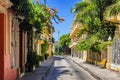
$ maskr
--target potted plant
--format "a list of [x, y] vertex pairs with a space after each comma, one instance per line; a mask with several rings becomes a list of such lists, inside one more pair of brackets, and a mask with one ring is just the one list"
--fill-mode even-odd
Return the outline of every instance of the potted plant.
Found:
[[28, 52], [27, 59], [28, 72], [29, 72], [33, 71], [33, 67], [35, 63], [35, 54], [32, 53], [34, 52]]
[[48, 53], [44, 53], [45, 61], [49, 56], [49, 54]]

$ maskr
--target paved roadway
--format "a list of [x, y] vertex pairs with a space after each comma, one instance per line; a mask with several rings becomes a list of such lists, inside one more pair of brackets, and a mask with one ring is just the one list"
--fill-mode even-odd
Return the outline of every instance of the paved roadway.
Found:
[[55, 62], [53, 66], [52, 66], [50, 71], [49, 72], [46, 76], [46, 79], [44, 80], [97, 80], [86, 71], [72, 61], [67, 58], [68, 57], [62, 56], [56, 56], [55, 58]]

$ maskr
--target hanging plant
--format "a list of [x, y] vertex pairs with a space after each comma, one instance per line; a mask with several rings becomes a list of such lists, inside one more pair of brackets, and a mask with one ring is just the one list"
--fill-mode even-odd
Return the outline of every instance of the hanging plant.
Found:
[[20, 23], [19, 27], [21, 27], [19, 28], [25, 31], [29, 31], [33, 29], [32, 28], [31, 24], [28, 24], [30, 23], [23, 21], [25, 22]]
[[[18, 14], [20, 16], [24, 16], [25, 17], [24, 20], [25, 21], [27, 22], [36, 28], [37, 28], [38, 32], [39, 32], [43, 29], [41, 28], [49, 24], [50, 23], [51, 25], [51, 19], [53, 18], [54, 19], [58, 19], [58, 21], [63, 21], [63, 19], [60, 19], [58, 15], [57, 16], [58, 10], [57, 9], [53, 9], [46, 6], [47, 5], [42, 5], [36, 4], [31, 0], [12, 0], [10, 1], [14, 4], [13, 5], [11, 8], [15, 13], [18, 17]], [[46, 22], [47, 20], [47, 24]]]

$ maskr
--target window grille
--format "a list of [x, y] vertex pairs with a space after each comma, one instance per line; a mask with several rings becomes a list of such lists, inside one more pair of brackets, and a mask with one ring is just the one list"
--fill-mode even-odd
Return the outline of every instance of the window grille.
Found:
[[115, 64], [120, 65], [120, 42], [119, 38], [115, 37], [114, 41], [112, 47], [113, 45], [112, 50], [112, 63]]

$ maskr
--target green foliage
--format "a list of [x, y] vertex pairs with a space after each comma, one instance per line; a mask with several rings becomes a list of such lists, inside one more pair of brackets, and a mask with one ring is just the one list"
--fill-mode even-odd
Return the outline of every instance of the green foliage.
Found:
[[[55, 44], [55, 52], [52, 54], [57, 55], [58, 55], [60, 53], [64, 52], [63, 51], [61, 46], [58, 46], [58, 44]], [[58, 52], [58, 47], [59, 49], [59, 53]]]
[[67, 46], [68, 47], [71, 41], [70, 37], [69, 39], [69, 34], [64, 34], [66, 35], [62, 35], [60, 38], [60, 46]]
[[81, 28], [79, 32], [78, 37], [80, 37], [87, 32], [88, 32], [88, 31], [87, 27], [81, 26]]
[[[108, 44], [108, 38], [110, 35], [113, 39], [115, 33], [114, 33], [116, 28], [115, 24], [105, 20], [105, 18], [104, 13], [105, 13], [107, 8], [110, 6], [114, 5], [114, 4], [116, 1], [116, 0], [91, 0], [89, 1], [83, 1], [76, 4], [73, 8], [73, 12], [75, 12], [75, 17], [74, 24], [76, 23], [80, 23], [82, 25], [81, 29], [79, 33], [79, 37], [80, 37], [84, 34], [87, 34], [87, 38], [84, 40], [79, 42], [78, 46], [77, 44], [78, 49], [83, 50], [90, 50], [94, 52], [99, 52], [103, 49], [106, 49]], [[117, 0], [117, 2], [119, 2], [119, 0]], [[117, 3], [116, 5], [119, 6]], [[120, 8], [115, 7], [118, 9]]]
[[[63, 52], [65, 54], [69, 53], [69, 45], [71, 42], [71, 38], [70, 40], [69, 34], [64, 34], [66, 35], [62, 35], [60, 38], [60, 49], [58, 49], [62, 51], [61, 55]], [[59, 54], [60, 54], [60, 53], [59, 52]]]
[[39, 60], [42, 61], [44, 60], [44, 58], [41, 54], [41, 56], [39, 56]]
[[89, 50], [93, 48], [94, 46], [95, 48], [97, 43], [98, 45], [99, 41], [97, 36], [89, 36], [89, 37], [82, 41], [77, 45], [78, 49], [83, 50]]
[[44, 53], [44, 56], [46, 60], [49, 56], [49, 54], [48, 53]]
[[103, 41], [105, 42], [99, 40], [98, 36], [97, 35], [93, 35], [91, 36], [90, 36], [84, 40], [80, 42], [77, 44], [77, 48], [80, 50], [92, 50], [90, 51], [100, 53], [101, 50], [103, 50], [107, 49], [107, 45], [111, 43], [112, 42], [107, 41]]
[[76, 45], [79, 50], [89, 50], [91, 46], [91, 44], [89, 40], [87, 39], [85, 40], [80, 42]]
[[50, 19], [50, 14], [48, 10], [46, 10], [46, 6], [44, 5], [38, 5], [32, 2], [34, 1], [30, 0], [10, 0], [12, 1], [14, 5], [11, 7], [12, 9], [16, 14], [17, 15], [23, 16], [26, 18], [24, 20], [28, 22], [33, 26], [36, 28], [37, 28], [38, 31], [40, 31], [42, 27], [43, 27], [47, 24], [45, 22]]
[[27, 64], [33, 66], [35, 63], [35, 54], [34, 54], [31, 52], [29, 52], [27, 56]]
[[36, 54], [38, 53], [34, 51], [33, 52], [29, 52], [27, 58], [27, 64], [31, 66], [36, 65], [34, 66], [39, 66], [39, 61], [43, 61], [43, 57]]
[[48, 41], [46, 40], [44, 40], [44, 44], [41, 45], [42, 50], [41, 51], [43, 55], [45, 54], [48, 48]]
[[105, 42], [100, 42], [102, 43], [98, 45], [98, 46], [100, 50], [104, 50], [107, 49], [107, 45], [111, 44], [112, 42], [107, 41]]
[[82, 10], [90, 4], [87, 2], [79, 2], [81, 3], [76, 3], [75, 5], [71, 10], [71, 12], [80, 12], [78, 11]]
[[17, 16], [22, 16], [26, 18], [23, 20], [29, 23], [37, 29], [37, 32], [41, 32], [42, 28], [42, 27], [47, 26], [53, 25], [52, 24], [52, 20], [50, 19], [54, 19], [56, 23], [56, 19], [60, 22], [61, 22], [64, 20], [60, 18], [57, 14], [58, 13], [57, 9], [53, 9], [46, 6], [47, 5], [42, 4], [38, 5], [40, 4], [36, 4], [32, 1], [34, 0], [12, 0], [10, 1], [14, 4], [13, 5], [11, 8], [15, 13]]
[[54, 48], [55, 48], [54, 55], [57, 55], [58, 53], [58, 45], [56, 44]]
[[105, 40], [103, 41], [107, 41], [109, 36], [111, 36], [113, 39], [115, 32], [116, 28], [115, 24], [111, 23], [108, 21], [103, 21], [101, 25], [101, 28], [99, 30], [99, 35], [98, 35], [100, 39]]
[[[96, 0], [98, 1], [94, 0], [89, 1], [91, 2], [87, 1], [89, 2], [85, 1], [83, 1], [76, 4], [73, 8], [74, 10], [75, 8], [74, 12], [76, 12], [75, 21], [76, 24], [77, 22], [81, 24], [84, 29], [84, 26], [87, 30], [87, 33], [92, 35], [95, 34], [100, 31], [103, 30], [102, 33], [104, 30], [104, 26], [105, 26], [104, 23], [106, 24], [104, 18], [104, 13], [107, 7], [111, 5], [114, 1], [115, 0]], [[108, 28], [110, 24], [111, 23], [107, 24], [107, 25]], [[79, 33], [81, 33], [84, 31], [82, 30], [83, 31]], [[87, 4], [87, 5], [84, 4], [88, 3]]]
[[107, 8], [105, 13], [107, 17], [115, 15], [118, 15], [120, 12], [120, 0], [114, 0], [114, 3]]

